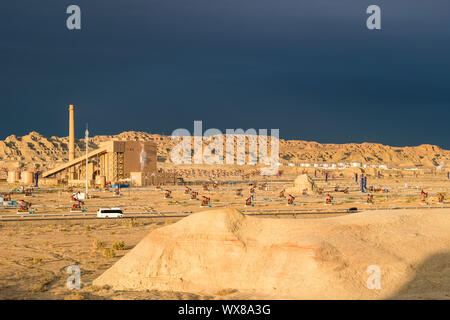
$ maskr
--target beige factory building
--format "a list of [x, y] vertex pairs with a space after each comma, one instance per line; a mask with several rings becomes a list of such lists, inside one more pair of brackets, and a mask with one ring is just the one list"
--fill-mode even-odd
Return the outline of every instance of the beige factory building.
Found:
[[[91, 185], [103, 185], [106, 183], [115, 183], [124, 181], [128, 181], [137, 186], [153, 184], [157, 170], [157, 147], [155, 143], [146, 141], [145, 142], [135, 141], [109, 141], [101, 144], [99, 148], [88, 153], [88, 179]], [[59, 166], [42, 174], [42, 178], [57, 178], [59, 181], [66, 182], [71, 185], [84, 184], [86, 175], [86, 154], [77, 158], [74, 157], [74, 108], [71, 104], [69, 108], [69, 162]]]

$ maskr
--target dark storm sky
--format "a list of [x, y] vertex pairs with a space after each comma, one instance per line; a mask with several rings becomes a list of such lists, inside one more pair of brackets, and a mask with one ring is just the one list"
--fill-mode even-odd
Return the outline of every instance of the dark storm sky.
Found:
[[[22, 135], [34, 130], [46, 135], [67, 136], [67, 104], [76, 104], [77, 137], [82, 138], [85, 123], [89, 122], [91, 134], [115, 134], [127, 129], [169, 134], [176, 128], [186, 128], [193, 131], [193, 120], [202, 120], [205, 128], [280, 128], [280, 137], [340, 143], [369, 141], [393, 145], [416, 145], [429, 142], [450, 149], [450, 1], [446, 0], [308, 0], [51, 0], [16, 0], [0, 2], [0, 100], [1, 112], [0, 139], [12, 134]], [[368, 31], [365, 25], [367, 6], [371, 4], [380, 5], [382, 10], [382, 31]], [[80, 5], [82, 13], [82, 31], [69, 31], [66, 27], [66, 7], [71, 4]]]

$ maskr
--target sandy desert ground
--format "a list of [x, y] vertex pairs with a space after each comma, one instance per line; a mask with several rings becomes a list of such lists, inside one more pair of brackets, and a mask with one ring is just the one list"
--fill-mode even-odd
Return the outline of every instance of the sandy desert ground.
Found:
[[[316, 187], [324, 189], [324, 194], [297, 195], [294, 205], [287, 205], [287, 200], [279, 196], [280, 191], [293, 185], [297, 171], [278, 178], [251, 177], [248, 181], [223, 180], [215, 189], [209, 184], [210, 191], [203, 190], [202, 184], [190, 185], [192, 189], [211, 198], [211, 207], [200, 208], [200, 200], [190, 200], [184, 186], [164, 186], [163, 190], [153, 187], [122, 190], [120, 197], [100, 190], [91, 193], [94, 197], [85, 201], [88, 214], [102, 207], [119, 206], [125, 210], [125, 219], [97, 219], [93, 216], [58, 216], [69, 212], [71, 194], [64, 188], [43, 189], [26, 198], [20, 192], [13, 195], [15, 200], [26, 199], [34, 204], [35, 215], [45, 213], [46, 217], [19, 217], [13, 209], [0, 209], [0, 299], [223, 299], [256, 298], [323, 299], [393, 299], [450, 298], [450, 229], [449, 222], [450, 202], [438, 203], [437, 193], [449, 194], [450, 183], [444, 175], [425, 175], [417, 177], [386, 176], [379, 179], [369, 178], [368, 184], [390, 192], [374, 192], [374, 204], [369, 204], [352, 178], [334, 176], [326, 183], [323, 176], [313, 177]], [[93, 282], [113, 266], [122, 273], [124, 263], [134, 247], [143, 258], [139, 273], [158, 279], [143, 286], [117, 284], [113, 279]], [[238, 281], [218, 266], [226, 275], [209, 286], [203, 282], [192, 286], [193, 270], [199, 270], [206, 275], [213, 271], [216, 261], [229, 265], [231, 271], [239, 273]], [[383, 290], [368, 290], [365, 283], [367, 265], [381, 265]], [[82, 289], [70, 291], [66, 286], [66, 268], [74, 263], [81, 268]], [[160, 256], [168, 267], [154, 267], [155, 248], [172, 248], [184, 240], [185, 245], [174, 251], [164, 249]], [[257, 184], [254, 206], [244, 207], [250, 180]], [[225, 223], [230, 215], [252, 222], [247, 227], [231, 228]], [[185, 262], [189, 252], [200, 257], [188, 263], [192, 270], [180, 268], [180, 260]], [[219, 250], [230, 250], [218, 260], [208, 260], [212, 249]], [[241, 268], [234, 262], [233, 254], [254, 267]], [[421, 203], [421, 189], [430, 193], [426, 204]], [[167, 277], [184, 278], [184, 284], [167, 281]], [[325, 204], [326, 193], [333, 195], [333, 205]], [[165, 188], [172, 190], [172, 198], [164, 199]], [[149, 239], [152, 244], [142, 255], [142, 247]], [[242, 187], [244, 197], [236, 197], [235, 190]], [[358, 213], [346, 213], [350, 207], [358, 207]], [[256, 277], [258, 285], [242, 280]], [[268, 288], [275, 283], [283, 286], [272, 291]], [[282, 249], [273, 251], [267, 249], [281, 244]], [[289, 285], [295, 279], [304, 286]], [[262, 183], [267, 183], [267, 190], [259, 190]], [[340, 191], [348, 186], [349, 194]], [[309, 277], [299, 271], [308, 270]]]

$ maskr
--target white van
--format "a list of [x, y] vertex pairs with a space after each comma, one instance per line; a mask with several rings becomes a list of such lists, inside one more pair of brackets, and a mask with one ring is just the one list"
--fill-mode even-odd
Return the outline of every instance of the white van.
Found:
[[100, 218], [122, 218], [123, 216], [123, 211], [119, 208], [100, 208], [97, 212], [97, 217]]

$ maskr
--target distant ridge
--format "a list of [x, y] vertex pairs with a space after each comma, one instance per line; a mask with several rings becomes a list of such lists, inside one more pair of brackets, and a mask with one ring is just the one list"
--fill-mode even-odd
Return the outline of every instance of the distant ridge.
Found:
[[[421, 145], [413, 147], [393, 147], [375, 143], [324, 144], [299, 140], [286, 140], [280, 139], [280, 161], [286, 163], [320, 163], [359, 162], [367, 164], [385, 164], [392, 167], [421, 167], [430, 168], [450, 160], [450, 151], [433, 145]], [[14, 135], [8, 136], [4, 141], [0, 140], [0, 167], [10, 169], [17, 167], [33, 169], [36, 165], [42, 169], [48, 169], [68, 160], [68, 137], [46, 137], [34, 131], [20, 138]], [[170, 140], [170, 136], [143, 132], [127, 131], [116, 135], [99, 135], [92, 138], [90, 148], [95, 149], [102, 142], [114, 139], [121, 140], [131, 140], [154, 141], [158, 146], [158, 155], [162, 159], [169, 159], [170, 151], [178, 142]], [[84, 140], [76, 140], [75, 153], [80, 154], [84, 149]]]

